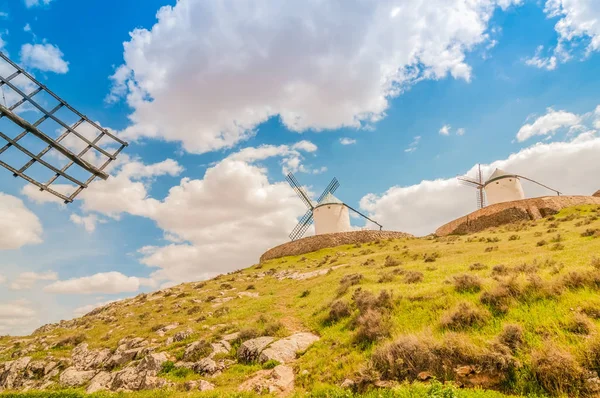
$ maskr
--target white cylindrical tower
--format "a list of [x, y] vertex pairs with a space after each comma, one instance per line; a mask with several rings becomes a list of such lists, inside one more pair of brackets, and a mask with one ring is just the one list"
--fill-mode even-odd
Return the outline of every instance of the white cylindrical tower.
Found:
[[507, 173], [497, 168], [484, 185], [488, 205], [492, 205], [498, 203], [506, 202], [525, 199], [524, 192], [520, 180], [518, 176]]
[[329, 194], [314, 208], [313, 213], [316, 235], [341, 232], [347, 232], [352, 230], [350, 223], [349, 210], [341, 201], [330, 194]]

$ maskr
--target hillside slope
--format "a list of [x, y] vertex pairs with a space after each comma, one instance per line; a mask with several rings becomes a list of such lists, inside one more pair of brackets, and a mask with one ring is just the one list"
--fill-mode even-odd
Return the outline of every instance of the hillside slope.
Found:
[[[204, 282], [189, 283], [104, 306], [80, 318], [42, 327], [29, 337], [0, 337], [0, 388], [9, 391], [38, 390], [57, 391], [67, 387], [82, 391], [165, 389], [156, 397], [169, 395], [166, 391], [210, 391], [216, 397], [243, 391], [269, 392], [275, 395], [312, 393], [316, 396], [350, 396], [318, 391], [368, 391], [374, 388], [389, 388], [404, 396], [501, 396], [495, 392], [446, 389], [433, 380], [452, 380], [455, 387], [475, 387], [517, 394], [586, 396], [600, 392], [600, 338], [597, 332], [600, 322], [600, 206], [583, 206], [564, 210], [550, 218], [489, 229], [474, 235], [396, 239], [325, 249], [306, 255], [277, 259]], [[417, 381], [413, 386], [399, 383]]]

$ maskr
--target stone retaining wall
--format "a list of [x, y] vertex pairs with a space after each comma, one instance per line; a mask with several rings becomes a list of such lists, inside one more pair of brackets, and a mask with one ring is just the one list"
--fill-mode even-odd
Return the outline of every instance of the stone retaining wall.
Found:
[[568, 207], [581, 205], [594, 204], [600, 205], [600, 197], [592, 196], [549, 196], [545, 197], [534, 198], [491, 205], [462, 217], [444, 225], [437, 229], [435, 233], [438, 236], [444, 236], [452, 234], [465, 234], [478, 232], [488, 228], [523, 220], [536, 220], [557, 213], [562, 209]]
[[381, 239], [397, 238], [412, 237], [412, 235], [402, 232], [362, 230], [364, 231], [355, 231], [311, 236], [277, 246], [264, 253], [260, 258], [261, 263], [265, 261], [286, 256], [299, 255], [319, 250], [325, 248], [329, 248], [349, 244], [364, 243]]

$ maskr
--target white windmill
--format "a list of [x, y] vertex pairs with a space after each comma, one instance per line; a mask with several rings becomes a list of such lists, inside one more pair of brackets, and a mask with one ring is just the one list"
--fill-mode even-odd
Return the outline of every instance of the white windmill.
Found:
[[308, 208], [307, 212], [300, 220], [289, 236], [292, 241], [301, 238], [314, 221], [315, 227], [315, 234], [317, 235], [352, 231], [350, 220], [349, 210], [354, 212], [382, 228], [380, 224], [336, 198], [333, 194], [340, 184], [336, 178], [333, 179], [317, 200], [316, 203], [311, 200], [309, 196], [297, 181], [293, 174], [289, 173], [286, 178], [287, 181]]
[[466, 176], [457, 177], [462, 184], [477, 188], [477, 206], [480, 209], [486, 206], [486, 201], [488, 205], [525, 199], [525, 194], [521, 183], [521, 179], [529, 181], [534, 183], [554, 192], [560, 196], [561, 192], [549, 187], [534, 180], [517, 174], [512, 174], [497, 168], [484, 183], [481, 170], [481, 165], [478, 165], [478, 169], [477, 180]]

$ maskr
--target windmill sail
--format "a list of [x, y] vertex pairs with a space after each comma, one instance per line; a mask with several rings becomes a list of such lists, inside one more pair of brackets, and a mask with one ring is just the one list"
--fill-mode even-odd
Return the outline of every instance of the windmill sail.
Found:
[[0, 165], [12, 172], [13, 176], [22, 178], [38, 187], [42, 191], [46, 191], [62, 199], [65, 203], [69, 203], [96, 178], [107, 179], [108, 175], [105, 170], [128, 144], [75, 109], [6, 56], [0, 51], [0, 86], [2, 97], [0, 107]]

